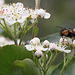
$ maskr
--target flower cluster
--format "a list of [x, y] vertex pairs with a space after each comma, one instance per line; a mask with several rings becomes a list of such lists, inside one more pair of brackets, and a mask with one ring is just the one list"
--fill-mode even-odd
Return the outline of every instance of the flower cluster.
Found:
[[70, 53], [72, 51], [70, 50], [66, 50], [66, 47], [63, 46], [63, 47], [57, 45], [59, 44], [51, 43], [47, 40], [45, 40], [41, 45], [40, 40], [40, 39], [36, 37], [32, 39], [31, 39], [29, 44], [27, 45], [25, 45], [25, 46], [28, 51], [32, 51], [33, 50], [38, 52], [39, 53], [40, 52], [42, 55], [42, 52], [39, 51], [51, 51], [54, 52], [52, 51], [57, 51], [61, 52]]
[[17, 40], [21, 32], [21, 38], [19, 44], [20, 45], [22, 41], [24, 34], [26, 34], [26, 32], [27, 32], [37, 23], [39, 18], [43, 18], [48, 19], [50, 18], [50, 14], [44, 10], [42, 9], [32, 9], [27, 7], [25, 8], [23, 4], [19, 2], [15, 3], [8, 5], [5, 7], [1, 7], [0, 10], [0, 27], [8, 33], [13, 40], [14, 40], [15, 44], [17, 44]]
[[62, 37], [64, 38], [60, 38], [59, 43], [59, 45], [69, 46], [73, 46], [71, 47], [75, 46], [75, 40], [72, 39], [68, 37]]
[[0, 16], [1, 14], [0, 18], [4, 18], [7, 24], [12, 25], [17, 22], [22, 23], [23, 23], [28, 19], [26, 18], [31, 18], [31, 20], [34, 20], [38, 18], [39, 17], [47, 19], [50, 18], [50, 14], [45, 11], [46, 10], [40, 9], [36, 9], [34, 10], [30, 8], [25, 8], [23, 4], [18, 2], [19, 3], [14, 3], [9, 5], [5, 8], [1, 8], [0, 11]]

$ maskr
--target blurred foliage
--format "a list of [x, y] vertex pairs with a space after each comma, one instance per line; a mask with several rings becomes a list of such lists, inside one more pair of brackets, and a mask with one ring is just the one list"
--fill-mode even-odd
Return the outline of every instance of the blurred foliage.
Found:
[[[65, 69], [61, 75], [75, 75], [75, 58], [72, 59], [72, 60]], [[54, 70], [51, 75], [58, 75], [60, 72], [63, 66], [63, 63], [59, 65], [59, 67]]]

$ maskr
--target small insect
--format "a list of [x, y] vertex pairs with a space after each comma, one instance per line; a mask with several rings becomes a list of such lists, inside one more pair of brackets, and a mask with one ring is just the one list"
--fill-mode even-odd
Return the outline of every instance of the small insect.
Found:
[[71, 38], [75, 38], [75, 29], [68, 28], [64, 28], [59, 26], [56, 27], [63, 29], [60, 31], [60, 36], [70, 37]]

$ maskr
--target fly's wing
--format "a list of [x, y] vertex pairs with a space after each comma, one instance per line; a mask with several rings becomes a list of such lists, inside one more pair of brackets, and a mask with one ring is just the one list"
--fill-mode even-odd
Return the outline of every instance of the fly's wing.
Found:
[[63, 27], [58, 26], [55, 26], [61, 29], [68, 29]]

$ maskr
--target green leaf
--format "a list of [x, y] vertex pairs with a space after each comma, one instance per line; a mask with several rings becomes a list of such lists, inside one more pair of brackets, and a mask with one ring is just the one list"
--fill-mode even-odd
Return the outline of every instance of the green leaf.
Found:
[[[65, 69], [62, 74], [63, 75], [75, 75], [75, 58], [72, 59], [72, 60]], [[63, 66], [63, 62], [62, 64], [60, 64], [58, 68], [53, 71], [51, 75], [59, 75], [59, 73], [61, 70]]]
[[60, 37], [59, 33], [54, 33], [56, 34], [52, 34], [45, 37], [40, 40], [42, 41], [47, 40], [51, 42], [58, 42], [61, 36]]
[[14, 62], [14, 75], [41, 75], [40, 69], [38, 68], [34, 62], [30, 59], [27, 58], [21, 61], [17, 60]]
[[36, 25], [33, 29], [34, 36], [36, 36], [38, 33], [38, 27]]
[[58, 67], [58, 65], [52, 65], [48, 70], [46, 74], [47, 75], [51, 75], [52, 71]]
[[13, 70], [12, 72], [13, 68], [13, 62], [16, 60], [22, 60], [26, 58], [28, 58], [32, 59], [32, 53], [26, 50], [25, 47], [18, 46], [14, 45], [7, 45], [9, 46], [5, 46], [1, 48], [0, 49], [0, 75], [13, 75]]

